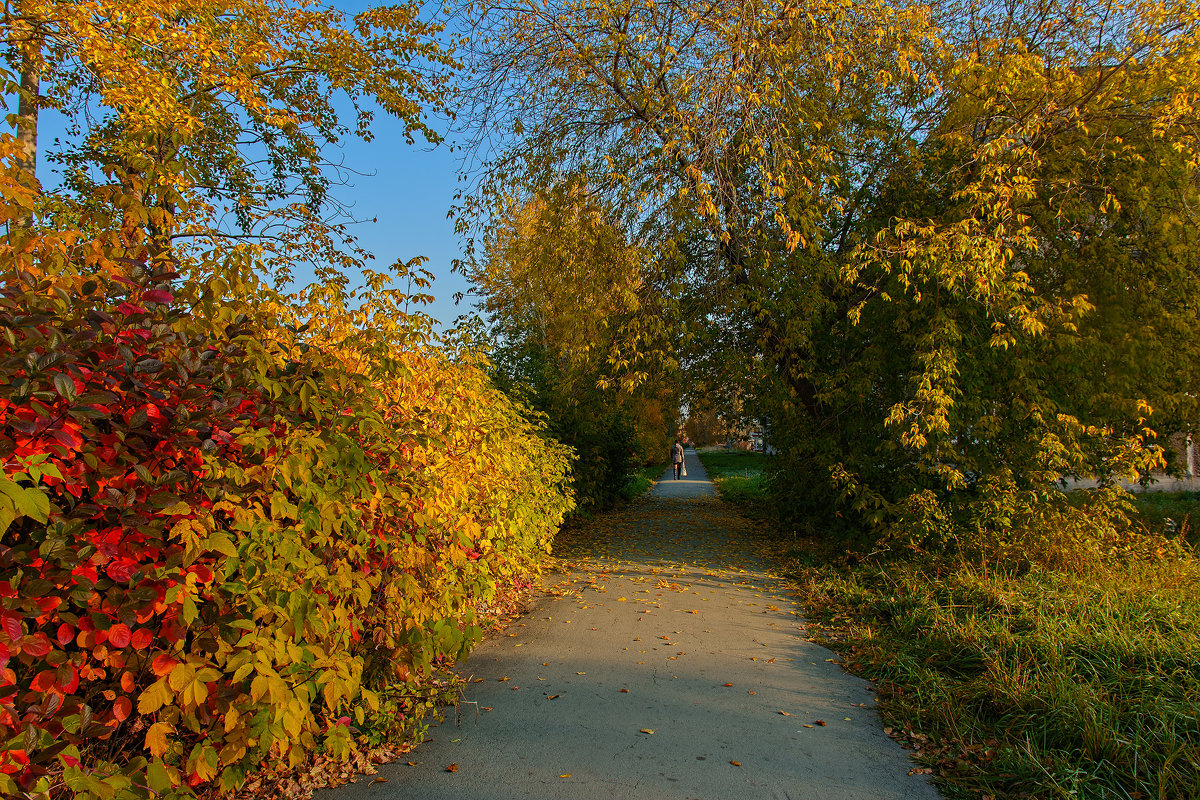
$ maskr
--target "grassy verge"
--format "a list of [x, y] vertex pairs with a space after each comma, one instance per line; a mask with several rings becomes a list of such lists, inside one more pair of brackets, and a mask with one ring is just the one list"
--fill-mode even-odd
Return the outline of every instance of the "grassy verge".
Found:
[[636, 498], [646, 491], [661, 477], [667, 466], [665, 462], [644, 466], [628, 476], [625, 484], [621, 490], [621, 496], [627, 502]]
[[1161, 560], [1126, 562], [1084, 575], [1033, 570], [1021, 575], [999, 574], [961, 563], [932, 562], [834, 567], [815, 545], [793, 551], [793, 570], [812, 620], [844, 656], [850, 669], [878, 682], [884, 715], [894, 734], [912, 746], [925, 766], [934, 770], [948, 797], [1160, 800], [1200, 798], [1200, 562], [1190, 554]]
[[767, 504], [767, 482], [764, 473], [769, 469], [772, 457], [759, 452], [737, 451], [726, 451], [722, 449], [706, 449], [697, 452], [710, 477], [716, 485], [722, 499], [742, 506], [752, 511], [764, 511]]

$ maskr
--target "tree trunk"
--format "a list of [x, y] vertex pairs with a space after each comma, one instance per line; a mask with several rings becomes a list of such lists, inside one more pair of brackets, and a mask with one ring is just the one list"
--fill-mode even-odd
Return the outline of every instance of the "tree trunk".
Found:
[[[16, 157], [16, 165], [20, 172], [20, 182], [33, 190], [37, 185], [36, 167], [37, 157], [37, 130], [38, 126], [42, 39], [34, 22], [24, 15], [24, 4], [19, 2], [16, 6], [16, 17], [9, 20], [10, 30], [10, 43], [21, 56], [16, 137], [19, 147]], [[32, 221], [32, 214], [22, 211], [13, 222], [19, 227], [28, 227]]]
[[37, 50], [29, 45], [22, 61], [16, 137], [21, 147], [18, 166], [24, 174], [24, 181], [31, 186], [36, 183], [36, 174], [38, 119], [39, 110], [38, 99], [40, 88], [40, 61], [34, 54]]

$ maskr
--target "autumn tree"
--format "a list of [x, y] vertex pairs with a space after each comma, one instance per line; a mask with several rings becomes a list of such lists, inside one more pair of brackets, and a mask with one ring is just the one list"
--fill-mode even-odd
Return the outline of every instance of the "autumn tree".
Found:
[[965, 530], [992, 530], [990, 519], [1034, 519], [1034, 508], [1074, 513], [1051, 488], [1060, 476], [1142, 476], [1159, 461], [1149, 420], [1168, 430], [1190, 418], [1195, 391], [1192, 289], [1195, 278], [1196, 105], [1197, 9], [1192, 3], [903, 3], [678, 3], [676, 2], [476, 5], [480, 35], [468, 59], [480, 77], [473, 90], [476, 131], [493, 145], [489, 186], [520, 179], [533, 186], [564, 169], [580, 171], [623, 212], [642, 223], [653, 247], [683, 249], [702, 313], [691, 322], [765, 365], [750, 388], [783, 450], [787, 506], [823, 511], [846, 503], [880, 534], [947, 544]]
[[[422, 19], [417, 5], [369, 8], [353, 16], [309, 0], [271, 0], [215, 4], [207, 1], [134, 3], [120, 0], [91, 4], [28, 0], [9, 10], [9, 63], [18, 70], [37, 60], [41, 87], [38, 103], [65, 113], [75, 134], [47, 156], [58, 164], [75, 201], [103, 203], [111, 181], [135, 182], [150, 172], [178, 188], [178, 197], [163, 201], [174, 221], [172, 230], [159, 232], [162, 249], [212, 248], [252, 243], [261, 248], [263, 263], [285, 281], [299, 262], [308, 261], [315, 271], [356, 266], [361, 257], [347, 232], [345, 209], [330, 208], [329, 185], [338, 173], [329, 153], [346, 135], [370, 138], [374, 108], [403, 121], [407, 137], [439, 141], [426, 116], [444, 110], [444, 94], [452, 61], [434, 40], [439, 27]], [[60, 197], [43, 211], [47, 223], [70, 221]], [[334, 107], [340, 102], [352, 110], [349, 120]]]
[[670, 353], [678, 332], [671, 328], [671, 301], [656, 278], [652, 254], [629, 241], [621, 225], [577, 178], [520, 199], [504, 198], [488, 231], [485, 250], [468, 271], [497, 344], [494, 359], [502, 384], [544, 413], [553, 436], [576, 449], [575, 486], [582, 505], [603, 506], [611, 502], [634, 467], [661, 458], [677, 414], [679, 394]]

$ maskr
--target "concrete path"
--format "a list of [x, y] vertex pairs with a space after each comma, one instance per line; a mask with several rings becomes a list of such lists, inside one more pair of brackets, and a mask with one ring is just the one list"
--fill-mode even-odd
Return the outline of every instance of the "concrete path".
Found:
[[430, 740], [397, 763], [381, 767], [378, 777], [317, 794], [318, 800], [469, 800], [520, 798], [584, 800], [657, 799], [934, 800], [939, 797], [901, 747], [883, 733], [868, 683], [843, 673], [833, 652], [808, 642], [803, 621], [764, 553], [766, 544], [754, 527], [720, 502], [697, 457], [687, 453], [687, 479], [673, 481], [670, 471], [643, 500], [555, 543], [557, 552], [573, 569], [516, 624], [480, 645], [461, 669], [470, 678], [457, 715], [431, 730]]

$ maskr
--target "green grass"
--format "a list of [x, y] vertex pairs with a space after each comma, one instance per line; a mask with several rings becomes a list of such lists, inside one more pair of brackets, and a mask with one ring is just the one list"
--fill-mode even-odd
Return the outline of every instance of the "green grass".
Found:
[[764, 510], [767, 505], [767, 480], [764, 473], [770, 469], [773, 457], [759, 452], [739, 451], [726, 451], [722, 449], [704, 449], [697, 452], [709, 475], [717, 487], [722, 499], [756, 511]]
[[1192, 555], [1125, 562], [1081, 575], [1035, 569], [1019, 575], [986, 572], [972, 565], [932, 561], [834, 567], [816, 544], [791, 565], [811, 619], [826, 630], [853, 670], [878, 682], [885, 716], [895, 732], [915, 747], [950, 797], [1077, 798], [1084, 800], [1181, 800], [1200, 797], [1200, 561]]
[[1150, 532], [1184, 536], [1194, 544], [1200, 542], [1200, 492], [1144, 492], [1136, 495], [1134, 502], [1139, 514], [1140, 521]]
[[666, 469], [666, 463], [662, 462], [645, 466], [628, 476], [625, 484], [621, 490], [621, 496], [626, 502], [634, 500], [654, 485]]

